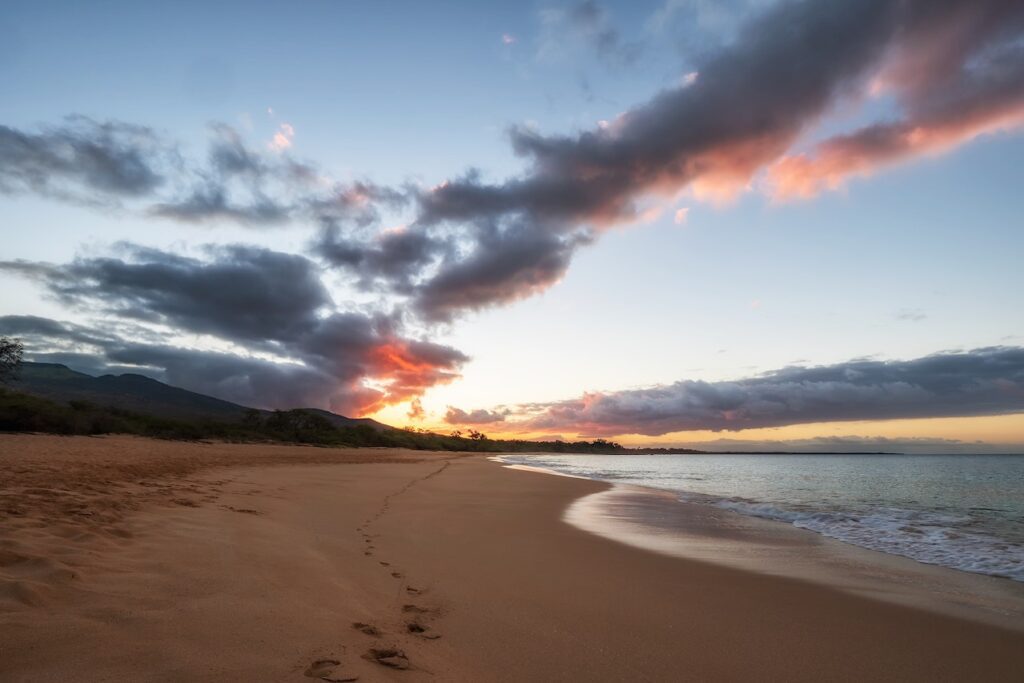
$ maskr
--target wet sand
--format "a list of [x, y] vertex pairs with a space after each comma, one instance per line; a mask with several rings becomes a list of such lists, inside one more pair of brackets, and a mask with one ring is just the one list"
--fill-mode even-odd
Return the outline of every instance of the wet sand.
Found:
[[568, 508], [563, 519], [579, 528], [641, 549], [759, 573], [799, 579], [888, 602], [915, 607], [1016, 630], [1024, 629], [1024, 583], [1015, 580], [956, 570], [855, 546], [782, 522], [745, 515], [709, 505], [682, 501], [672, 492], [617, 483], [610, 488], [576, 499]]
[[1024, 632], [877, 600], [800, 580], [742, 570], [636, 548], [574, 528], [561, 519], [572, 502], [608, 488], [600, 483], [505, 469], [481, 457], [401, 451], [189, 444], [138, 439], [0, 435], [0, 681], [104, 680], [215, 681], [392, 680], [515, 681], [522, 680], [1017, 680], [1024, 667]]

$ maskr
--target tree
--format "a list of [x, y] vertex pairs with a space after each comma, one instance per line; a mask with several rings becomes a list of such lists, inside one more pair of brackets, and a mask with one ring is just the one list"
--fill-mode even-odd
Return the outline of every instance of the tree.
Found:
[[0, 337], [0, 381], [5, 383], [16, 376], [17, 371], [22, 362], [24, 346], [20, 340], [6, 337]]
[[262, 426], [263, 422], [261, 413], [259, 410], [252, 408], [246, 408], [242, 421], [245, 426], [251, 428], [256, 429]]

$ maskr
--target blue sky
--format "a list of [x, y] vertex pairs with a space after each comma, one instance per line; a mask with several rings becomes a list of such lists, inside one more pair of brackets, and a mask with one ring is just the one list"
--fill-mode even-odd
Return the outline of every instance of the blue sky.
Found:
[[[295, 130], [287, 154], [314, 163], [334, 180], [431, 186], [474, 168], [491, 184], [527, 172], [528, 160], [514, 155], [507, 128], [518, 124], [546, 135], [576, 135], [678, 86], [702, 56], [734, 41], [735, 27], [770, 3], [739, 2], [713, 7], [701, 2], [602, 3], [582, 31], [568, 17], [581, 5], [568, 3], [364, 3], [336, 0], [328, 2], [264, 3], [10, 2], [1, 17], [0, 125], [38, 132], [72, 114], [143, 125], [174, 141], [187, 158], [204, 159], [212, 122], [224, 122], [262, 153], [284, 123]], [[943, 351], [1020, 345], [1024, 342], [1022, 197], [1019, 187], [1024, 135], [1011, 126], [935, 153], [923, 153], [809, 198], [779, 202], [757, 180], [728, 203], [707, 202], [687, 193], [671, 201], [657, 220], [612, 226], [595, 243], [579, 249], [562, 278], [535, 296], [466, 313], [441, 324], [410, 320], [408, 334], [453, 347], [470, 357], [457, 381], [427, 388], [421, 397], [429, 425], [439, 423], [447, 406], [482, 407], [565, 400], [589, 391], [620, 391], [685, 380], [735, 380], [792, 365], [832, 365], [855, 358], [912, 359]], [[297, 224], [254, 228], [225, 221], [188, 225], [127, 210], [93, 209], [26, 192], [0, 196], [6, 258], [57, 264], [106, 253], [119, 240], [193, 255], [199, 244], [249, 243], [288, 253], [308, 254], [316, 226]], [[97, 312], [58, 300], [36, 281], [3, 275], [0, 315], [33, 315], [87, 324]], [[840, 101], [814, 133], [818, 139], [893, 115], [892, 104], [882, 100], [864, 105]], [[396, 300], [378, 292], [357, 291], [343, 276], [323, 274], [336, 304], [366, 307]], [[384, 211], [381, 229], [409, 221], [406, 213]], [[401, 422], [408, 405], [402, 401], [381, 415]], [[678, 207], [689, 211], [682, 225], [672, 219]], [[184, 333], [192, 345], [216, 343]]]

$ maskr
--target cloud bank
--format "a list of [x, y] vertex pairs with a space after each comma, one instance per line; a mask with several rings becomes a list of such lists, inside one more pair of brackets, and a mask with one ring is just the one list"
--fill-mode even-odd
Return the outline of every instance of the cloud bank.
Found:
[[1024, 347], [990, 347], [959, 353], [943, 353], [907, 361], [858, 360], [823, 367], [790, 367], [748, 379], [716, 382], [684, 380], [669, 385], [633, 390], [585, 394], [582, 398], [550, 403], [519, 406], [506, 426], [511, 430], [534, 432], [562, 431], [597, 436], [636, 434], [656, 436], [674, 432], [705, 430], [739, 430], [824, 422], [994, 415], [1024, 412]]
[[502, 410], [491, 411], [483, 409], [478, 409], [468, 412], [455, 407], [449, 406], [444, 417], [444, 421], [449, 424], [456, 425], [474, 425], [491, 424], [503, 422], [509, 413]]
[[[201, 259], [125, 244], [119, 257], [81, 258], [65, 265], [20, 261], [0, 262], [0, 271], [14, 272], [37, 280], [53, 297], [71, 309], [105, 317], [102, 325], [82, 326], [31, 316], [0, 316], [0, 333], [24, 337], [32, 358], [66, 363], [93, 372], [115, 366], [146, 374], [182, 387], [257, 407], [279, 408], [301, 406], [320, 407], [348, 414], [365, 414], [419, 397], [428, 387], [453, 381], [468, 357], [453, 348], [402, 335], [400, 321], [393, 316], [338, 310], [319, 278], [317, 265], [305, 257], [246, 246], [210, 246]], [[191, 348], [184, 343], [199, 337], [218, 350]]]

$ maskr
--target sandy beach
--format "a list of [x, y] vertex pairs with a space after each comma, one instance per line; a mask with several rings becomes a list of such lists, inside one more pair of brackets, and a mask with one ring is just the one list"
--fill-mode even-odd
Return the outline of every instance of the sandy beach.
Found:
[[3, 435], [0, 439], [0, 681], [253, 681], [786, 680], [1012, 681], [1024, 670], [1024, 627], [1009, 628], [869, 598], [825, 585], [653, 552], [582, 531], [562, 520], [572, 502], [609, 488], [597, 482], [511, 470], [480, 456], [373, 449], [352, 450], [262, 445], [197, 444], [139, 439]]

